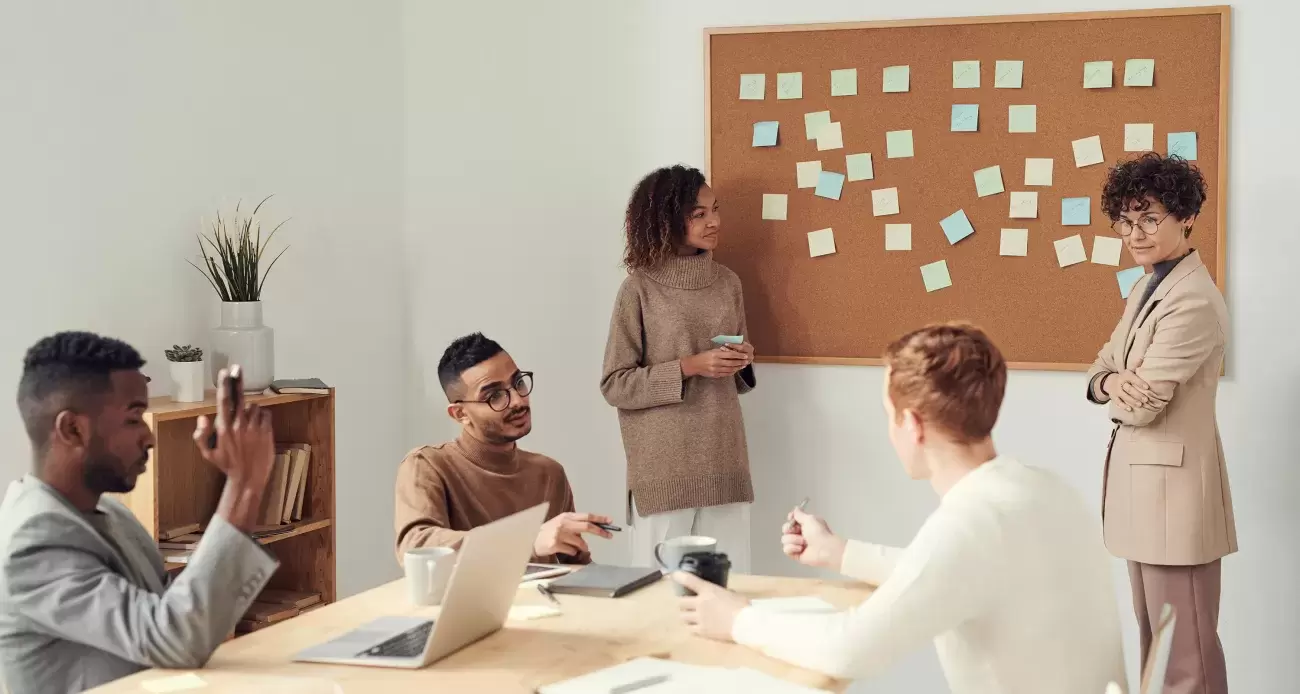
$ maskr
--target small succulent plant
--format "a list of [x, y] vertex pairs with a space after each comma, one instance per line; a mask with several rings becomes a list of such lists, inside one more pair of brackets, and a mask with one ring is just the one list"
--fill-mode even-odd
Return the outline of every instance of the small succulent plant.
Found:
[[165, 352], [167, 359], [172, 362], [197, 362], [202, 361], [203, 353], [202, 349], [188, 345], [182, 346], [174, 345], [172, 349], [166, 349]]

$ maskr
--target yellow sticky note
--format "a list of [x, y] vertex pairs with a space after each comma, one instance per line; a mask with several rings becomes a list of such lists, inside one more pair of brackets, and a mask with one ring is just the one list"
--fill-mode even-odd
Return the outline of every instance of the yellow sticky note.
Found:
[[1073, 141], [1072, 145], [1077, 168], [1081, 168], [1087, 166], [1100, 163], [1104, 161], [1101, 141], [1099, 136], [1092, 136]]
[[1145, 152], [1154, 150], [1154, 126], [1150, 123], [1126, 123], [1124, 133], [1125, 152]]
[[984, 197], [1004, 192], [1003, 180], [1001, 175], [1000, 166], [994, 166], [974, 171], [974, 177], [978, 197]]
[[762, 209], [762, 219], [767, 220], [787, 220], [788, 202], [788, 195], [784, 194], [763, 194]]
[[911, 224], [885, 224], [885, 251], [911, 251]]
[[1153, 85], [1155, 59], [1127, 59], [1125, 65], [1125, 72], [1123, 83], [1125, 87], [1149, 87]]
[[1010, 205], [1009, 214], [1010, 218], [1023, 219], [1032, 219], [1037, 217], [1038, 205], [1038, 192], [1026, 192], [1014, 191], [1010, 193]]
[[777, 100], [802, 99], [802, 72], [793, 72], [791, 73], [777, 73]]
[[821, 129], [832, 121], [829, 111], [805, 113], [805, 121], [806, 139], [811, 140], [816, 139]]
[[952, 286], [951, 278], [945, 259], [920, 267], [925, 288], [928, 293]]
[[1027, 256], [1028, 229], [1017, 229], [1005, 228], [1001, 230], [1000, 247], [999, 254], [1003, 256]]
[[912, 130], [901, 130], [886, 132], [887, 158], [906, 158], [914, 156], [913, 141], [913, 137]]
[[884, 216], [898, 214], [899, 212], [898, 190], [896, 187], [872, 190], [873, 216]]
[[831, 71], [831, 96], [852, 96], [857, 94], [857, 71], [854, 67], [850, 69], [839, 69]]
[[1059, 265], [1061, 268], [1084, 262], [1087, 256], [1081, 236], [1077, 234], [1066, 238], [1055, 241], [1054, 245]]
[[763, 100], [765, 97], [765, 74], [742, 74], [740, 80], [740, 94], [739, 98], [742, 100]]
[[1023, 61], [1017, 60], [999, 60], [995, 62], [995, 88], [1021, 88], [1023, 75]]
[[973, 88], [979, 88], [980, 84], [980, 61], [974, 60], [972, 61], [953, 61], [952, 66], [952, 87], [960, 89]]
[[1094, 237], [1094, 241], [1091, 259], [1091, 263], [1112, 266], [1119, 266], [1122, 243], [1121, 238], [1099, 235]]
[[821, 128], [816, 138], [817, 144], [817, 149], [820, 151], [843, 148], [843, 143], [841, 123], [837, 122], [833, 122], [827, 124]]
[[1009, 105], [1008, 133], [1032, 133], [1036, 132], [1036, 105]]
[[853, 181], [870, 180], [874, 178], [874, 173], [872, 159], [870, 153], [859, 153], [846, 155], [846, 160], [847, 180], [851, 182]]
[[1049, 158], [1025, 158], [1025, 177], [1024, 181], [1026, 186], [1051, 186], [1053, 179], [1053, 159]]
[[901, 93], [908, 92], [910, 88], [910, 66], [906, 65], [899, 66], [890, 66], [883, 69], [882, 82], [882, 88], [884, 93]]
[[821, 171], [821, 163], [819, 159], [818, 161], [797, 162], [797, 188], [815, 188], [818, 183]]
[[207, 683], [196, 674], [191, 672], [181, 675], [153, 679], [140, 683], [143, 689], [154, 694], [166, 694], [203, 688], [207, 688]]
[[1112, 87], [1113, 76], [1112, 78], [1113, 66], [1112, 61], [1093, 61], [1084, 63], [1084, 79], [1083, 86], [1087, 89], [1108, 88]]
[[810, 257], [818, 257], [833, 254], [836, 252], [833, 234], [833, 230], [829, 228], [807, 233]]

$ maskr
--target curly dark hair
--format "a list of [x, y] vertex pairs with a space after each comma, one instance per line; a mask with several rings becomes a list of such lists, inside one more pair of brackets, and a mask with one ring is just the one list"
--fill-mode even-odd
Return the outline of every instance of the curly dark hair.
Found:
[[655, 170], [643, 178], [634, 189], [627, 206], [625, 219], [626, 249], [623, 263], [629, 270], [653, 268], [675, 253], [675, 244], [682, 242], [685, 235], [687, 217], [695, 205], [699, 191], [707, 183], [703, 173], [697, 169], [679, 165]]
[[1102, 194], [1101, 208], [1112, 222], [1118, 220], [1124, 211], [1139, 211], [1147, 209], [1151, 199], [1157, 200], [1179, 220], [1186, 220], [1198, 215], [1206, 198], [1206, 186], [1204, 178], [1199, 169], [1180, 157], [1166, 157], [1154, 152], [1147, 152], [1139, 157], [1119, 163], [1109, 170]]
[[504, 351], [502, 346], [479, 331], [456, 339], [446, 348], [438, 364], [438, 375], [440, 383], [449, 400], [455, 400], [464, 394], [465, 387], [460, 378], [464, 372]]

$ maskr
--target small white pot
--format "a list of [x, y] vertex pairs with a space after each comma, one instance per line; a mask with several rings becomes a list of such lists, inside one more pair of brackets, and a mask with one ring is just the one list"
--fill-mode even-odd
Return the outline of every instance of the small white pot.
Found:
[[205, 398], [206, 373], [207, 365], [203, 360], [194, 362], [169, 362], [170, 374], [173, 381], [172, 399], [177, 402], [202, 402]]

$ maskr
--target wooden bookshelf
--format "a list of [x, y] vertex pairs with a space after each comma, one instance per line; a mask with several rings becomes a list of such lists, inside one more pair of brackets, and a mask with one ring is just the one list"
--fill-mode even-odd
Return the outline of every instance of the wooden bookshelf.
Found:
[[[302, 520], [284, 525], [282, 531], [257, 540], [281, 561], [267, 588], [320, 593], [323, 605], [336, 601], [335, 506], [335, 396], [333, 390], [328, 394], [247, 395], [247, 399], [271, 411], [277, 444], [304, 443], [312, 446]], [[211, 392], [205, 402], [177, 403], [166, 397], [152, 398], [145, 419], [155, 434], [156, 444], [150, 454], [148, 467], [132, 492], [116, 497], [128, 506], [155, 540], [162, 531], [194, 523], [206, 524], [214, 513], [225, 481], [224, 475], [202, 459], [192, 439], [198, 416], [216, 414], [216, 403]], [[183, 571], [184, 564], [167, 564], [168, 571]]]

